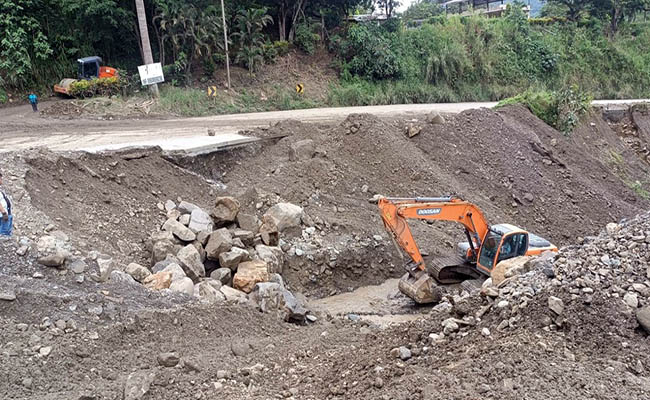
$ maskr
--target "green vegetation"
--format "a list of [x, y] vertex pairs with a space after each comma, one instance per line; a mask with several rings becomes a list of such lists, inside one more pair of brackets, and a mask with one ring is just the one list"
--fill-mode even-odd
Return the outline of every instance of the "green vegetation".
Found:
[[258, 95], [252, 92], [244, 90], [234, 95], [223, 91], [219, 92], [217, 97], [208, 97], [204, 90], [166, 86], [161, 91], [159, 102], [155, 106], [153, 111], [163, 113], [189, 117], [222, 114], [269, 111], [276, 110], [287, 110], [311, 108], [323, 106], [323, 104], [302, 97], [293, 91], [276, 87], [272, 89], [272, 93], [267, 99], [263, 99]]
[[633, 182], [630, 181], [626, 181], [626, 184], [640, 197], [647, 200], [650, 199], [650, 192], [644, 188], [642, 183], [638, 180]]
[[110, 77], [108, 78], [103, 78], [88, 80], [80, 80], [75, 82], [70, 85], [69, 94], [74, 97], [78, 97], [83, 98], [97, 96], [95, 95], [104, 96], [119, 95], [124, 87], [125, 80], [121, 80], [117, 77]]
[[504, 100], [498, 103], [497, 107], [501, 107], [513, 104], [521, 104], [527, 107], [536, 116], [563, 133], [568, 134], [579, 124], [580, 118], [586, 114], [589, 110], [592, 99], [589, 95], [582, 93], [575, 87], [571, 87], [557, 92], [539, 91], [535, 91], [529, 90], [519, 95]]
[[[647, 97], [650, 88], [650, 25], [644, 21], [644, 10], [650, 10], [650, 0], [548, 0], [540, 18], [528, 19], [519, 6], [511, 6], [501, 18], [447, 16], [442, 11], [441, 0], [416, 0], [403, 15], [395, 14], [399, 0], [226, 0], [225, 18], [228, 29], [229, 59], [253, 74], [291, 52], [302, 52], [304, 57], [314, 54], [318, 48], [328, 49], [334, 66], [340, 74], [340, 81], [332, 83], [325, 101], [299, 96], [287, 89], [274, 88], [264, 101], [252, 94], [255, 79], [228, 95], [209, 100], [201, 89], [222, 79], [225, 59], [221, 8], [212, 1], [153, 0], [147, 7], [146, 21], [150, 29], [154, 60], [164, 64], [165, 81], [160, 107], [185, 115], [194, 115], [332, 105], [338, 106], [436, 102], [507, 100], [501, 104], [523, 103], [537, 115], [564, 132], [570, 132], [587, 109], [588, 95], [599, 98]], [[0, 71], [0, 103], [10, 93], [35, 89], [48, 90], [63, 77], [75, 77], [75, 58], [96, 54], [104, 58], [104, 63], [124, 70], [120, 91], [95, 81], [76, 84], [74, 94], [82, 96], [133, 92], [140, 87], [134, 67], [142, 63], [134, 3], [120, 0], [90, 0], [82, 5], [74, 1], [0, 0]], [[354, 13], [367, 14], [374, 7], [390, 16], [386, 21], [350, 22], [346, 18]]]
[[[587, 24], [561, 23], [531, 24], [518, 9], [512, 7], [505, 17], [492, 19], [480, 17], [435, 17], [418, 29], [392, 31], [372, 25], [361, 25], [350, 28], [348, 35], [338, 49], [343, 62], [342, 83], [334, 98], [352, 101], [348, 104], [363, 104], [367, 98], [374, 103], [397, 97], [406, 103], [426, 101], [498, 100], [521, 93], [531, 88], [547, 91], [560, 91], [568, 87], [576, 86], [597, 98], [618, 98], [645, 97], [650, 89], [650, 53], [641, 49], [650, 47], [650, 25], [643, 23], [628, 24], [613, 38], [608, 39], [603, 33], [603, 26], [594, 18]], [[369, 84], [360, 84], [360, 78]]]

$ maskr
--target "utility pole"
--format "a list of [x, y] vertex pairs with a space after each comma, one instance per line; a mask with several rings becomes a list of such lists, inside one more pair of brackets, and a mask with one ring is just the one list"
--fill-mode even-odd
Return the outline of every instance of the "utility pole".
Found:
[[229, 53], [228, 49], [227, 28], [226, 24], [225, 13], [224, 0], [221, 0], [222, 17], [224, 36], [224, 43], [226, 59], [227, 76], [228, 84], [227, 82], [228, 88], [229, 91], [231, 87], [231, 81], [229, 65]]
[[[149, 64], [153, 64], [153, 60], [151, 47], [148, 32], [145, 9], [143, 0], [135, 0], [138, 22], [143, 53], [144, 63], [145, 65]], [[159, 97], [159, 92], [157, 84], [149, 85], [153, 97]]]

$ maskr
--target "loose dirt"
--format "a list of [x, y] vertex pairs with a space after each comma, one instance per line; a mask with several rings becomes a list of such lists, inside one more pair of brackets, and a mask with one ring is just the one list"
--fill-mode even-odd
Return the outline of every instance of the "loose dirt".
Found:
[[[438, 399], [506, 398], [647, 399], [650, 395], [647, 358], [650, 343], [631, 313], [621, 312], [621, 299], [596, 291], [589, 306], [573, 299], [567, 288], [550, 286], [516, 314], [477, 295], [446, 310], [412, 307], [389, 286], [343, 293], [402, 274], [401, 261], [383, 229], [374, 204], [366, 201], [375, 194], [399, 196], [456, 194], [481, 206], [491, 222], [511, 222], [564, 245], [589, 241], [606, 224], [648, 209], [648, 201], [629, 184], [648, 176], [648, 166], [636, 146], [622, 139], [619, 131], [594, 113], [571, 137], [561, 135], [518, 106], [497, 111], [481, 109], [448, 116], [444, 125], [429, 124], [424, 114], [415, 121], [355, 114], [340, 124], [312, 125], [289, 121], [251, 133], [263, 137], [287, 133], [287, 138], [226, 153], [198, 158], [167, 160], [155, 151], [94, 155], [64, 155], [35, 151], [0, 160], [8, 192], [17, 199], [18, 216], [33, 208], [29, 223], [18, 222], [17, 234], [35, 239], [45, 231], [63, 230], [79, 250], [101, 250], [126, 263], [146, 257], [143, 241], [165, 217], [156, 204], [181, 197], [209, 209], [216, 195], [226, 193], [239, 196], [245, 209], [260, 214], [277, 198], [299, 204], [313, 221], [322, 226], [321, 245], [306, 257], [289, 257], [283, 276], [293, 289], [315, 297], [337, 296], [314, 301], [317, 322], [295, 327], [245, 305], [203, 305], [183, 295], [162, 294], [116, 283], [76, 282], [72, 272], [38, 266], [31, 252], [21, 258], [14, 240], [0, 240], [0, 295], [17, 299], [0, 301], [0, 399], [122, 399], [134, 375], [151, 381], [145, 399], [229, 398], [234, 399]], [[431, 254], [449, 252], [462, 236], [455, 225], [413, 222], [420, 246]], [[480, 329], [462, 329], [451, 340], [432, 341], [428, 334], [439, 332], [445, 319], [474, 313], [487, 305], [493, 308], [482, 317], [481, 325], [492, 332], [485, 336]], [[566, 322], [559, 330], [546, 322], [550, 294], [566, 300]], [[305, 138], [314, 141], [314, 156], [291, 162], [288, 149]], [[180, 360], [176, 367], [162, 367], [156, 358], [163, 352], [174, 352]], [[328, 247], [343, 249], [334, 266], [321, 256]], [[399, 346], [409, 347], [412, 357], [399, 360], [390, 351]], [[635, 115], [636, 131], [643, 132], [648, 115]], [[410, 140], [404, 133], [409, 124], [423, 128]]]
[[[478, 205], [492, 223], [512, 223], [543, 236], [559, 245], [573, 242], [598, 230], [604, 221], [616, 221], [648, 206], [648, 200], [634, 191], [631, 182], [648, 176], [648, 165], [596, 114], [571, 136], [565, 136], [546, 125], [522, 107], [508, 107], [496, 112], [488, 109], [473, 110], [447, 116], [446, 124], [434, 125], [426, 122], [426, 115], [412, 121], [377, 118], [371, 115], [352, 115], [338, 126], [310, 125], [288, 120], [269, 128], [246, 133], [260, 136], [289, 135], [275, 144], [252, 148], [225, 155], [215, 155], [180, 163], [223, 183], [227, 192], [242, 195], [254, 187], [261, 192], [272, 193], [291, 202], [302, 205], [310, 216], [327, 222], [334, 228], [328, 238], [331, 243], [346, 235], [361, 237], [385, 235], [376, 207], [367, 200], [375, 194], [400, 197], [407, 196], [457, 195]], [[325, 295], [324, 287], [344, 288], [381, 283], [385, 278], [398, 276], [402, 270], [389, 241], [385, 247], [362, 252], [361, 257], [349, 259], [347, 265], [314, 285], [310, 267], [290, 270], [289, 280], [300, 285], [307, 293]], [[421, 248], [431, 254], [450, 253], [463, 232], [452, 223], [436, 223], [431, 226], [414, 220], [411, 224]], [[305, 139], [313, 140], [316, 150], [315, 156], [306, 160], [289, 161], [289, 151], [292, 144]], [[404, 132], [409, 123], [421, 127], [421, 134], [409, 139]], [[619, 161], [612, 163], [612, 153], [621, 154]]]

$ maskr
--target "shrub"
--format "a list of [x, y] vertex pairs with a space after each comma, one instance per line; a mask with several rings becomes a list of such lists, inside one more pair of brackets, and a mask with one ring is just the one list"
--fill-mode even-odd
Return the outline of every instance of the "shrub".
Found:
[[580, 91], [575, 86], [570, 88], [555, 92], [541, 91], [527, 91], [514, 97], [506, 99], [500, 102], [496, 107], [501, 107], [513, 104], [520, 104], [524, 105], [536, 116], [566, 135], [570, 134], [579, 123], [581, 118], [589, 111], [592, 99], [591, 96]]
[[8, 97], [7, 93], [4, 89], [0, 87], [0, 104], [4, 104], [8, 102]]
[[310, 55], [313, 54], [320, 39], [320, 35], [314, 33], [310, 25], [306, 23], [302, 23], [297, 26], [296, 31], [296, 35], [295, 42], [298, 47]]
[[289, 42], [287, 41], [276, 41], [274, 42], [273, 43], [273, 47], [275, 50], [278, 56], [283, 57], [281, 56], [286, 56], [289, 52]]
[[126, 81], [116, 77], [111, 77], [107, 78], [102, 78], [87, 80], [81, 80], [71, 83], [69, 90], [69, 94], [74, 97], [86, 98], [87, 97], [92, 97], [96, 95], [107, 96], [120, 94]]
[[349, 31], [347, 39], [341, 44], [341, 54], [346, 62], [345, 69], [351, 74], [373, 79], [380, 79], [399, 78], [402, 74], [402, 65], [400, 55], [397, 51], [399, 47], [398, 38], [395, 34], [390, 34], [375, 26], [365, 24], [351, 27]]

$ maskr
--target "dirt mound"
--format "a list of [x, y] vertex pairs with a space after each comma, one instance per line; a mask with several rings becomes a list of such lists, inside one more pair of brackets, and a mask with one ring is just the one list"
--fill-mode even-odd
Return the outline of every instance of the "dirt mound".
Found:
[[51, 118], [62, 119], [78, 119], [81, 117], [100, 120], [133, 119], [146, 118], [163, 118], [164, 116], [151, 113], [151, 109], [154, 104], [154, 100], [132, 99], [124, 100], [120, 98], [112, 98], [103, 97], [95, 99], [75, 100], [58, 100], [53, 102], [49, 102], [41, 111], [41, 115]]
[[[383, 246], [377, 249], [367, 248], [359, 259], [351, 258], [348, 262], [359, 274], [337, 265], [329, 276], [321, 276], [314, 282], [315, 273], [323, 267], [304, 262], [293, 269], [291, 281], [298, 282], [311, 294], [323, 287], [334, 287], [345, 290], [350, 286], [378, 283], [386, 277], [399, 275], [402, 269], [380, 221], [376, 206], [366, 201], [375, 194], [394, 196], [438, 195], [454, 194], [473, 202], [483, 209], [490, 221], [514, 223], [562, 245], [596, 232], [602, 224], [632, 215], [648, 205], [648, 201], [635, 192], [619, 171], [638, 176], [646, 171], [643, 163], [599, 116], [595, 116], [571, 136], [565, 136], [545, 124], [522, 107], [508, 107], [498, 111], [480, 109], [449, 116], [444, 124], [428, 124], [424, 117], [416, 121], [382, 120], [370, 115], [350, 115], [341, 125], [332, 127], [303, 124], [296, 121], [286, 121], [270, 128], [253, 132], [258, 136], [289, 135], [277, 143], [227, 155], [217, 155], [193, 163], [190, 167], [203, 163], [212, 166], [208, 176], [221, 179], [229, 192], [242, 193], [253, 187], [262, 192], [275, 194], [288, 201], [302, 205], [310, 216], [326, 222], [330, 228], [323, 233], [325, 243], [335, 243], [342, 237], [372, 238], [377, 235], [383, 236]], [[422, 248], [432, 254], [451, 252], [462, 231], [453, 224], [437, 223], [432, 226], [414, 221], [411, 225]], [[289, 158], [293, 148], [306, 140], [313, 149], [307, 158]], [[406, 126], [414, 124], [422, 128], [418, 135], [409, 139], [405, 133]], [[616, 166], [611, 164], [610, 150], [625, 155]], [[592, 143], [595, 135], [607, 144]]]
[[156, 205], [170, 199], [189, 199], [203, 206], [212, 205], [214, 190], [206, 180], [163, 159], [159, 151], [130, 151], [108, 155], [83, 154], [78, 156], [68, 157], [42, 152], [30, 156], [26, 160], [30, 168], [25, 177], [27, 190], [30, 195], [32, 205], [44, 212], [75, 240], [78, 249], [83, 251], [98, 250], [118, 257], [121, 261], [132, 262], [145, 256], [142, 243], [157, 228], [164, 212]]

